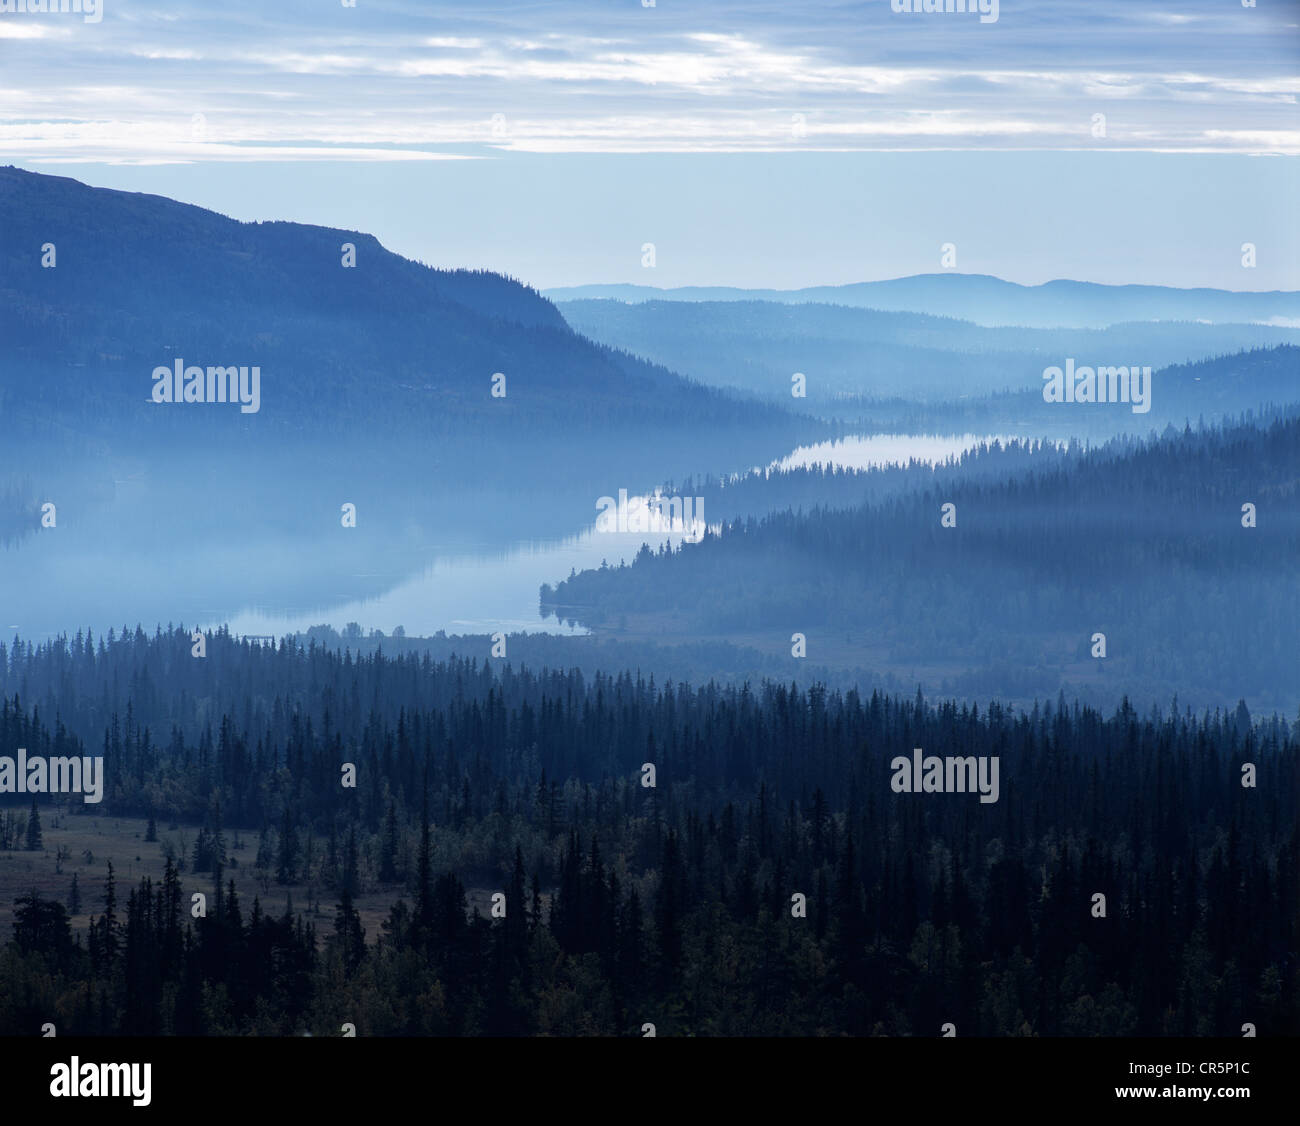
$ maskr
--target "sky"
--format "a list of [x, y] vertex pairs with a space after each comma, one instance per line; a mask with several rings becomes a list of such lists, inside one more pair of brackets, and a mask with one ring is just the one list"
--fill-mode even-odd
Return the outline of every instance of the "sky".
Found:
[[[667, 286], [721, 284], [784, 288], [937, 271], [943, 243], [954, 243], [959, 272], [989, 273], [1030, 284], [1057, 278], [1245, 289], [1300, 288], [1300, 76], [1300, 0], [1187, 0], [1177, 5], [1116, 0], [1000, 0], [996, 14], [894, 11], [904, 0], [622, 0], [444, 3], [386, 0], [206, 3], [105, 0], [94, 13], [9, 11], [23, 0], [0, 0], [0, 162], [200, 204], [241, 219], [292, 219], [372, 232], [393, 250], [437, 265], [489, 266], [540, 287], [620, 281]], [[1256, 267], [1241, 266], [1244, 242], [1256, 245]]]

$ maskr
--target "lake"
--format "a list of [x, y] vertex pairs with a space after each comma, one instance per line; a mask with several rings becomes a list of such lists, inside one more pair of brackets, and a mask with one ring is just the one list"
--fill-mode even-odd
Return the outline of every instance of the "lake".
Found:
[[[57, 528], [42, 530], [0, 550], [0, 631], [37, 641], [89, 627], [97, 634], [139, 624], [151, 633], [157, 624], [228, 625], [234, 634], [280, 635], [323, 624], [342, 630], [350, 622], [389, 634], [400, 624], [409, 636], [505, 632], [583, 633], [539, 612], [539, 588], [583, 569], [630, 560], [642, 544], [681, 543], [681, 532], [596, 531], [596, 498], [537, 493], [438, 496], [418, 511], [381, 493], [359, 505], [357, 528], [341, 528], [333, 500], [313, 492], [311, 481], [242, 496], [232, 488], [229, 502], [196, 503], [181, 481], [154, 479], [117, 481], [109, 498], [60, 504]], [[970, 434], [957, 436], [875, 435], [797, 448], [769, 465], [784, 468], [817, 464], [861, 468], [918, 460], [935, 464], [994, 438]], [[568, 526], [568, 534], [543, 534]]]

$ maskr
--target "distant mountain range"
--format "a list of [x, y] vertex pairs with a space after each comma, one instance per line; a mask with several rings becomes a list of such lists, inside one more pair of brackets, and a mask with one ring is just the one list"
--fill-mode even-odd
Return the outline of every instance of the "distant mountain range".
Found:
[[1157, 320], [1300, 325], [1300, 293], [1293, 291], [1243, 292], [1204, 288], [1188, 289], [1141, 285], [1115, 286], [1059, 279], [1037, 286], [1025, 286], [986, 275], [947, 273], [920, 275], [889, 280], [787, 290], [704, 287], [659, 288], [630, 284], [588, 285], [545, 290], [544, 295], [557, 302], [605, 298], [623, 302], [668, 301], [686, 302], [761, 301], [801, 304], [809, 302], [954, 317], [986, 326], [1101, 328], [1123, 322]]
[[[804, 373], [808, 401], [825, 410], [828, 400], [861, 395], [929, 401], [1028, 389], [1039, 392], [1043, 367], [1073, 358], [1078, 362], [1163, 367], [1247, 350], [1300, 342], [1300, 329], [1246, 324], [1131, 322], [1098, 329], [991, 328], [952, 318], [820, 304], [790, 304], [767, 301], [650, 301], [630, 304], [606, 299], [565, 302], [561, 308], [571, 327], [595, 340], [641, 356], [702, 382], [790, 403], [792, 373]], [[1238, 409], [1259, 402], [1253, 395], [1237, 403]]]

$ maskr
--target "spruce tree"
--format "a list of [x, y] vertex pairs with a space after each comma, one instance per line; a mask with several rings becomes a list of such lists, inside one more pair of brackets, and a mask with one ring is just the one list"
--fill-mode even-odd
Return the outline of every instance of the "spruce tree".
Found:
[[349, 974], [354, 971], [365, 955], [365, 931], [361, 924], [359, 915], [354, 907], [350, 889], [345, 885], [342, 890], [334, 924], [335, 942], [346, 970]]
[[427, 941], [432, 929], [434, 912], [431, 866], [431, 847], [428, 814], [428, 774], [426, 765], [424, 784], [424, 796], [421, 815], [421, 841], [418, 861], [417, 896], [413, 923], [419, 941]]
[[398, 844], [398, 833], [395, 804], [390, 800], [387, 811], [381, 853], [379, 879], [381, 883], [391, 883], [397, 880], [396, 860]]
[[32, 804], [26, 827], [26, 850], [31, 851], [40, 851], [42, 847], [42, 832], [38, 809], [35, 798], [33, 798]]
[[266, 869], [270, 867], [273, 860], [269, 837], [269, 829], [264, 825], [259, 835], [258, 847], [255, 862], [256, 867]]
[[528, 931], [527, 912], [525, 908], [526, 898], [526, 876], [521, 846], [517, 843], [514, 861], [514, 868], [507, 896], [507, 910], [505, 928], [511, 950], [521, 954], [526, 942]]
[[543, 924], [543, 903], [538, 872], [534, 869], [531, 879], [531, 908], [529, 914], [531, 933], [535, 933]]
[[210, 871], [213, 867], [213, 851], [210, 836], [206, 825], [199, 830], [193, 850], [192, 868], [195, 873]]
[[116, 906], [115, 882], [112, 862], [110, 859], [107, 863], [107, 873], [104, 900], [105, 910], [100, 922], [100, 931], [104, 961], [107, 969], [112, 967], [118, 948], [118, 927], [115, 910]]
[[341, 885], [352, 896], [358, 891], [358, 854], [355, 830], [355, 825], [349, 827], [349, 832], [347, 842], [345, 846]]
[[277, 866], [277, 881], [282, 884], [290, 884], [294, 882], [297, 864], [297, 845], [290, 807], [286, 804], [283, 817], [280, 836]]

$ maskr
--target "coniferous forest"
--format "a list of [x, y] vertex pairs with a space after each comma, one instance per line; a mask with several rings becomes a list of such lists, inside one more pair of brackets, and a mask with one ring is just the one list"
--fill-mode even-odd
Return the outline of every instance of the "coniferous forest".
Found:
[[[110, 868], [80, 882], [91, 923], [84, 941], [70, 930], [67, 902], [30, 893], [19, 898], [1, 964], [0, 1027], [10, 1034], [52, 1018], [71, 1034], [328, 1034], [346, 1021], [367, 1035], [637, 1034], [649, 1022], [663, 1035], [935, 1035], [946, 1022], [971, 1035], [1232, 1035], [1248, 1020], [1263, 1035], [1295, 1034], [1300, 971], [1295, 955], [1300, 869], [1296, 729], [1236, 711], [1120, 707], [1107, 715], [1059, 700], [1028, 711], [771, 684], [722, 689], [478, 662], [256, 645], [213, 634], [206, 662], [192, 661], [187, 630], [13, 646], [1, 655], [0, 740], [52, 757], [103, 752], [107, 801], [115, 813], [204, 823], [191, 854], [165, 859], [161, 878], [129, 883]], [[918, 746], [928, 755], [999, 757], [1001, 800], [985, 805], [975, 793], [899, 794], [891, 788], [891, 759]], [[290, 887], [310, 879], [330, 906], [317, 923], [295, 914]], [[377, 890], [393, 900], [379, 927], [367, 934], [354, 903]], [[0, 846], [27, 847], [31, 814], [11, 805]], [[230, 873], [249, 864], [264, 868], [269, 894], [239, 895]], [[238, 857], [229, 843], [241, 833], [259, 844]], [[206, 915], [193, 917], [193, 893], [206, 896]], [[64, 821], [95, 815], [71, 805]], [[350, 763], [356, 787], [339, 782]]]

